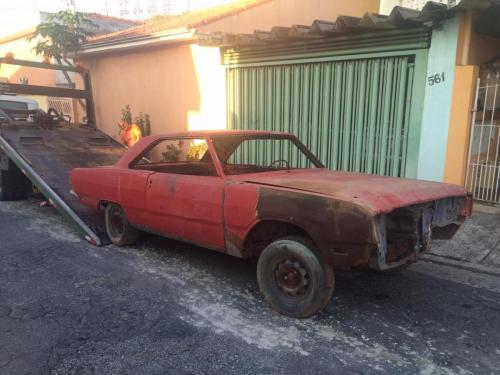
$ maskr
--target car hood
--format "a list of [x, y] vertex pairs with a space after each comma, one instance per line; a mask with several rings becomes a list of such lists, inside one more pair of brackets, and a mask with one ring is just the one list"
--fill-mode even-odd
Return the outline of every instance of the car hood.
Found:
[[397, 208], [449, 197], [466, 196], [466, 191], [463, 187], [456, 185], [420, 180], [399, 178], [349, 172], [333, 171], [325, 169], [317, 170], [304, 170], [263, 173], [241, 176], [245, 182], [285, 188], [326, 195], [345, 201], [349, 201], [372, 210], [374, 214], [387, 213]]

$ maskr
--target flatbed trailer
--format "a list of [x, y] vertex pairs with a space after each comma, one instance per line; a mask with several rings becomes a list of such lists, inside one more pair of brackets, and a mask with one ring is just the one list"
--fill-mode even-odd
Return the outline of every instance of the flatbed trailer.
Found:
[[[83, 238], [96, 246], [107, 242], [103, 217], [97, 212], [81, 204], [71, 191], [69, 172], [76, 167], [91, 167], [113, 165], [127, 149], [111, 137], [98, 130], [95, 124], [93, 104], [91, 94], [89, 72], [83, 72], [85, 86], [85, 90], [0, 83], [0, 92], [79, 98], [85, 100], [88, 123], [82, 124], [72, 124], [45, 116], [34, 116], [34, 121], [16, 121], [5, 112], [0, 114], [0, 200], [24, 199], [34, 187], [71, 223]], [[78, 71], [73, 67], [58, 65], [49, 65], [28, 61], [0, 58], [0, 64], [6, 63], [48, 69], [58, 69], [70, 71]]]

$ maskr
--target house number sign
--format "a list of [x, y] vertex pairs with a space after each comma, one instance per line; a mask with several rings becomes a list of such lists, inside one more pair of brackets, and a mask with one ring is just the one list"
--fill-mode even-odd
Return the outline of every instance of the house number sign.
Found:
[[445, 81], [445, 77], [444, 72], [441, 72], [427, 77], [428, 83], [429, 86], [433, 86], [441, 83]]

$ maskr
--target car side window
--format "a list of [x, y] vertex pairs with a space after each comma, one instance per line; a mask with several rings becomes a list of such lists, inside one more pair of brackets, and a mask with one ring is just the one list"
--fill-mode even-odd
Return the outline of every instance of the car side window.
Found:
[[311, 161], [290, 139], [275, 139], [269, 138], [267, 139], [248, 139], [243, 141], [234, 151], [227, 161], [228, 164], [236, 164], [251, 165], [259, 167], [271, 167], [277, 169], [284, 167], [287, 169], [306, 168], [313, 168], [314, 166]]
[[168, 173], [192, 175], [205, 176], [213, 176], [217, 175], [205, 138], [199, 138], [195, 139], [191, 138], [178, 138], [176, 139], [169, 139], [161, 141], [143, 153], [132, 167], [134, 169], [150, 170], [161, 173]]

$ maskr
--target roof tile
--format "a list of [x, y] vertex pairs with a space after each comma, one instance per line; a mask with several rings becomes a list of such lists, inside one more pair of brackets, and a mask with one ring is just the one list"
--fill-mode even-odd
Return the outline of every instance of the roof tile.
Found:
[[195, 10], [178, 15], [172, 16], [156, 16], [146, 21], [141, 25], [124, 30], [94, 37], [89, 39], [86, 44], [109, 41], [116, 41], [135, 37], [146, 36], [160, 32], [182, 28], [196, 28], [197, 26], [213, 22], [225, 17], [231, 16], [273, 0], [240, 0], [226, 4], [204, 9]]

